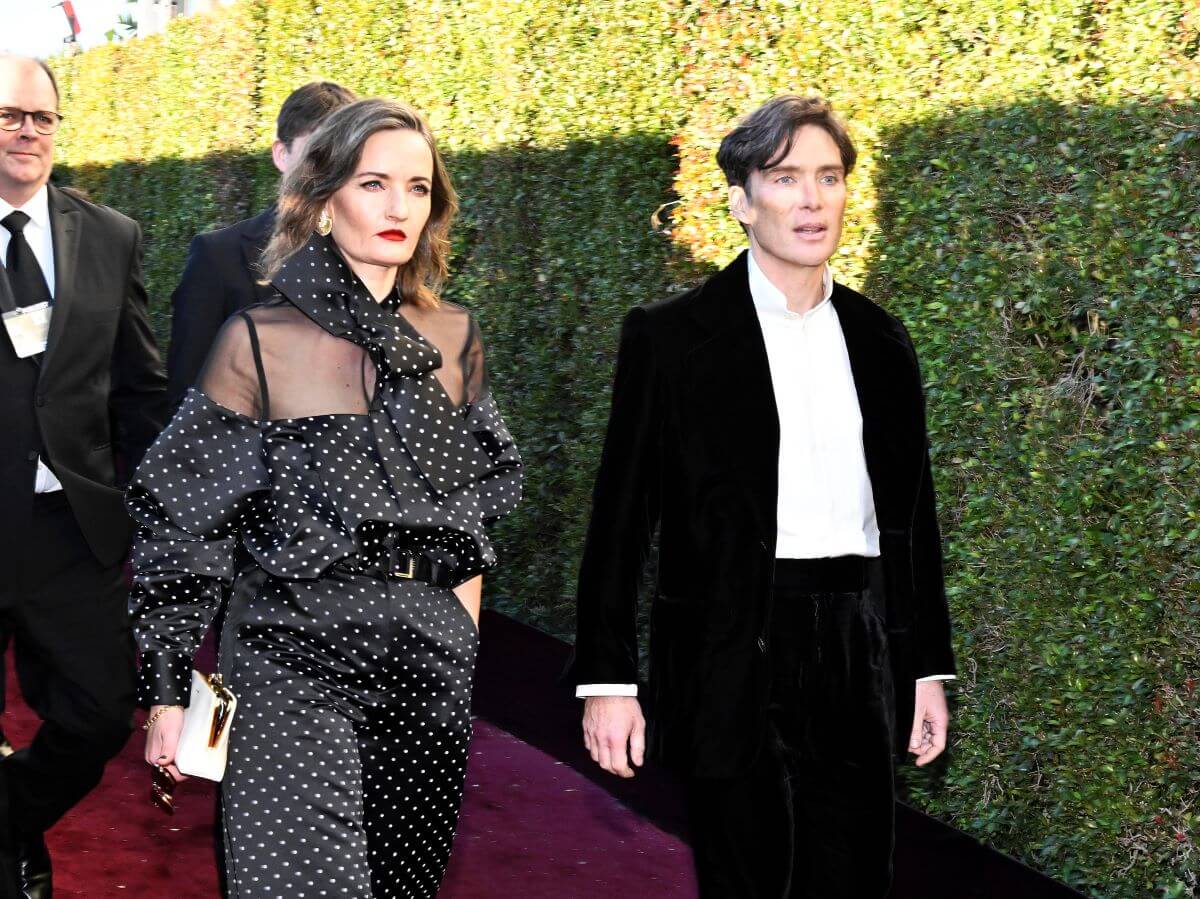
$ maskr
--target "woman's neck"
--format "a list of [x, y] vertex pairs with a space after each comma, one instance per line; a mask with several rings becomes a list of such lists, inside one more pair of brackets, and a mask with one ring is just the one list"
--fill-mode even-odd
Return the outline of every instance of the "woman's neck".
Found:
[[395, 266], [384, 266], [374, 265], [347, 258], [346, 262], [354, 273], [362, 282], [376, 302], [382, 303], [390, 296], [396, 285], [399, 269]]

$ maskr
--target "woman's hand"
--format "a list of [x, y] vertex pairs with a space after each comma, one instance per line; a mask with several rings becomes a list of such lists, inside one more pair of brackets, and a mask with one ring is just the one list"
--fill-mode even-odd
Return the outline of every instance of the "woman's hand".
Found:
[[145, 747], [145, 759], [149, 764], [165, 767], [178, 782], [187, 779], [175, 765], [175, 755], [183, 725], [183, 707], [176, 705], [153, 705], [150, 710], [149, 720], [153, 719], [154, 723], [148, 728]]
[[453, 588], [453, 592], [466, 609], [473, 621], [478, 633], [481, 602], [483, 575], [479, 575]]

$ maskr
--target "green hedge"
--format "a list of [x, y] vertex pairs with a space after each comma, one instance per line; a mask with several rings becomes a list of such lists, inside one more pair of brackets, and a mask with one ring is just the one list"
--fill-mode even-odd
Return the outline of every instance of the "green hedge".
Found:
[[1200, 9], [1194, 1], [999, 0], [767, 2], [763, 0], [441, 0], [380, 6], [367, 0], [259, 0], [175, 23], [164, 35], [58, 62], [68, 119], [59, 144], [76, 184], [143, 221], [157, 328], [165, 336], [170, 294], [191, 233], [244, 218], [269, 201], [275, 178], [265, 153], [279, 101], [303, 80], [330, 76], [364, 93], [399, 96], [426, 110], [443, 143], [464, 201], [450, 295], [477, 310], [488, 338], [496, 388], [528, 463], [528, 501], [499, 531], [505, 562], [488, 590], [492, 603], [565, 637], [571, 633], [573, 584], [608, 401], [617, 323], [627, 307], [664, 296], [730, 258], [743, 239], [727, 214], [713, 151], [734, 118], [780, 90], [821, 91], [849, 118], [862, 151], [836, 271], [908, 322], [924, 361], [961, 678], [954, 687], [953, 749], [929, 771], [906, 770], [908, 798], [929, 811], [1087, 893], [1105, 897], [1188, 896], [1197, 888], [1200, 784], [1200, 624], [1197, 493], [1200, 417], [1200, 217], [1198, 197]]

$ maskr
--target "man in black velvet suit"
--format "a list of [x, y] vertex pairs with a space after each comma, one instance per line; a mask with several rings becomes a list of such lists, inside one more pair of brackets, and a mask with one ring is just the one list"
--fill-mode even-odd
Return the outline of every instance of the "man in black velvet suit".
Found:
[[50, 184], [59, 99], [51, 70], [34, 60], [0, 55], [0, 301], [5, 327], [0, 339], [0, 523], [0, 619], [13, 640], [21, 692], [43, 721], [32, 742], [0, 762], [7, 809], [0, 809], [0, 837], [7, 876], [0, 889], [38, 897], [50, 896], [49, 861], [41, 834], [98, 783], [107, 761], [121, 750], [129, 734], [134, 706], [134, 656], [122, 564], [131, 543], [132, 523], [124, 509], [122, 485], [164, 423], [165, 379], [149, 323], [142, 279], [142, 237], [137, 222]]
[[[630, 311], [622, 331], [608, 432], [597, 478], [579, 585], [577, 638], [569, 675], [584, 698], [584, 742], [598, 764], [629, 778], [647, 750], [681, 773], [702, 897], [803, 897], [869, 899], [886, 895], [891, 879], [894, 756], [907, 748], [923, 766], [945, 748], [948, 716], [942, 682], [955, 673], [919, 371], [904, 325], [865, 298], [833, 280], [827, 262], [837, 247], [855, 149], [844, 127], [824, 101], [786, 95], [747, 116], [723, 141], [717, 158], [729, 184], [730, 209], [746, 231], [750, 247], [696, 290]], [[638, 702], [637, 591], [655, 526], [660, 529], [658, 579], [650, 617], [649, 733]]]
[[[270, 295], [270, 287], [259, 284], [258, 262], [275, 225], [274, 205], [255, 217], [228, 227], [195, 236], [191, 243], [182, 278], [172, 297], [172, 329], [168, 360], [170, 409], [173, 413], [198, 375], [221, 326], [231, 314]], [[328, 114], [357, 100], [351, 91], [333, 82], [309, 82], [291, 93], [280, 108], [271, 155], [276, 168], [283, 174], [301, 156], [310, 135]]]

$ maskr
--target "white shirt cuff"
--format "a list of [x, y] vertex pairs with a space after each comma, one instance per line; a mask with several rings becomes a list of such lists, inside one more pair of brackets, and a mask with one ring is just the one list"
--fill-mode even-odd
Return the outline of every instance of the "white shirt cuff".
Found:
[[940, 674], [938, 675], [931, 675], [920, 678], [917, 679], [917, 682], [939, 681], [952, 680], [957, 679], [955, 674]]
[[622, 696], [637, 697], [637, 684], [584, 684], [576, 687], [576, 697], [583, 698], [594, 696]]

